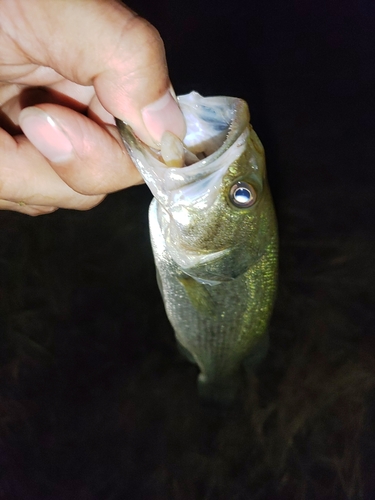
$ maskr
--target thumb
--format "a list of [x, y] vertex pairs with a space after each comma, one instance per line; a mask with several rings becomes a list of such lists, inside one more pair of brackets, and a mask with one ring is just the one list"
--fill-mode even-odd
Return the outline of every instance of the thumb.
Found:
[[51, 68], [67, 79], [81, 85], [93, 85], [99, 100], [108, 112], [129, 124], [140, 138], [151, 145], [159, 142], [164, 131], [168, 130], [183, 138], [185, 131], [184, 119], [171, 91], [167, 68], [163, 43], [156, 29], [128, 8], [116, 0], [38, 0], [30, 2], [18, 0], [4, 0], [4, 4], [2, 25], [6, 27], [7, 34], [24, 54], [25, 62]]
[[94, 86], [98, 97], [102, 105], [113, 115], [131, 125], [135, 133], [145, 142], [152, 145], [160, 143], [163, 133], [168, 130], [183, 139], [185, 135], [185, 122], [178, 105], [174, 91], [169, 81], [163, 43], [156, 29], [143, 19], [132, 14], [121, 34], [121, 38], [115, 50], [107, 61], [105, 70], [94, 79]]

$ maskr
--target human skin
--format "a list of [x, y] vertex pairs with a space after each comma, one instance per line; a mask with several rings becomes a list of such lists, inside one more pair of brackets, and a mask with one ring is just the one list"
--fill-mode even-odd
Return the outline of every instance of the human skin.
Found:
[[140, 175], [125, 151], [114, 123], [113, 115], [126, 121], [144, 142], [157, 147], [163, 133], [168, 130], [183, 138], [185, 130], [184, 120], [176, 102], [168, 75], [163, 43], [156, 29], [117, 0], [4, 0], [0, 1], [0, 209], [17, 211], [31, 215], [47, 214], [59, 208], [85, 210], [94, 207], [109, 193], [142, 182]]

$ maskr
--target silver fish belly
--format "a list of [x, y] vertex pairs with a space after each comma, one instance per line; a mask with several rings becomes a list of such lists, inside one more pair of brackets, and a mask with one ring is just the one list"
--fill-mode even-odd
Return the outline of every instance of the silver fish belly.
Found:
[[205, 98], [193, 92], [178, 99], [187, 124], [187, 132], [184, 143], [188, 153], [197, 154], [195, 163], [179, 168], [167, 168], [158, 152], [140, 142], [126, 125], [116, 121], [124, 142], [132, 158], [154, 196], [149, 212], [150, 233], [159, 284], [168, 317], [174, 329], [179, 346], [188, 358], [197, 364], [200, 370], [198, 381], [199, 392], [204, 400], [226, 403], [234, 399], [238, 388], [242, 365], [256, 362], [267, 345], [267, 328], [272, 310], [276, 288], [277, 272], [277, 225], [267, 180], [263, 146], [249, 123], [249, 115], [246, 103], [239, 99], [224, 97]]

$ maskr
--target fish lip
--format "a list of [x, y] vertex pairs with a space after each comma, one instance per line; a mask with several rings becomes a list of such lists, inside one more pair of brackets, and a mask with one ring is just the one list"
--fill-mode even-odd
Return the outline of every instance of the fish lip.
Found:
[[[204, 98], [195, 92], [177, 97], [183, 112], [187, 117], [189, 109], [196, 109], [203, 115], [211, 110], [216, 110], [222, 124], [227, 124], [227, 135], [220, 147], [210, 155], [196, 163], [182, 168], [170, 168], [155, 158], [152, 149], [137, 138], [133, 133], [130, 127], [118, 119], [116, 121], [122, 139], [132, 159], [155, 198], [169, 211], [176, 203], [175, 199], [179, 192], [184, 188], [205, 180], [211, 175], [214, 181], [224, 175], [229, 165], [221, 165], [219, 160], [235, 143], [247, 129], [249, 118], [249, 112], [246, 102], [241, 99], [221, 96]], [[189, 122], [187, 119], [187, 133], [185, 140], [189, 141]]]

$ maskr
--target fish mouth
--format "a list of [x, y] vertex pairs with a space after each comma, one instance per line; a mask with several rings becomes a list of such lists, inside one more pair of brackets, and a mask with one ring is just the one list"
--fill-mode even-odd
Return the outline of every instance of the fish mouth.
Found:
[[130, 127], [120, 120], [116, 119], [117, 126], [129, 154], [155, 198], [159, 201], [168, 212], [172, 215], [177, 208], [194, 206], [199, 209], [204, 209], [210, 206], [215, 198], [223, 177], [229, 167], [243, 152], [248, 132], [247, 126], [250, 117], [246, 102], [241, 99], [229, 97], [203, 97], [195, 91], [179, 97], [178, 101], [186, 122], [187, 132], [183, 141], [187, 152], [195, 155], [196, 161], [189, 165], [178, 168], [168, 167], [162, 160], [160, 152], [148, 146], [135, 136]]

